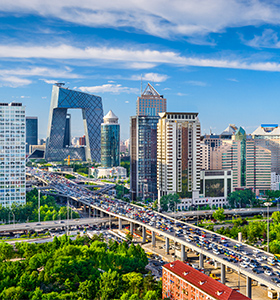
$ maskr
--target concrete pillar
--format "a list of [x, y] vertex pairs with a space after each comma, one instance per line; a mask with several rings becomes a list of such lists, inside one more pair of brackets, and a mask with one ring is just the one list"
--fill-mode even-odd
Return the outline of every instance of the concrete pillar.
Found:
[[89, 218], [91, 218], [91, 207], [89, 205]]
[[122, 230], [122, 219], [120, 218], [119, 217], [118, 222], [119, 230]]
[[145, 243], [146, 243], [146, 229], [143, 225], [142, 230], [142, 240], [143, 238], [142, 242]]
[[134, 223], [130, 222], [130, 234], [133, 235], [133, 224]]
[[[169, 238], [167, 237], [166, 236], [165, 240], [166, 254], [169, 255]], [[174, 250], [175, 252], [175, 249]]]
[[242, 232], [239, 232], [238, 235], [238, 242], [242, 243]]
[[202, 269], [204, 266], [204, 256], [201, 252], [199, 255], [199, 269]]
[[221, 283], [224, 284], [225, 284], [226, 274], [225, 265], [223, 264], [221, 264]]
[[104, 216], [104, 212], [102, 211], [100, 211], [100, 217], [103, 218]]
[[185, 261], [186, 258], [185, 245], [181, 244], [181, 261]]
[[246, 296], [251, 299], [252, 293], [252, 284], [251, 280], [252, 281], [250, 277], [247, 277], [246, 280]]
[[152, 247], [155, 247], [156, 246], [156, 242], [155, 233], [156, 232], [152, 231]]

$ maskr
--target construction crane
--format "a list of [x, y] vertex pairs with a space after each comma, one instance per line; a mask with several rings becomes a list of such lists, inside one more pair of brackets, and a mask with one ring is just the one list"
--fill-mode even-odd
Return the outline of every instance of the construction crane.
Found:
[[81, 159], [70, 159], [70, 155], [67, 156], [69, 157], [63, 160], [66, 161], [67, 161], [68, 166], [70, 166], [70, 162], [73, 161], [81, 161]]

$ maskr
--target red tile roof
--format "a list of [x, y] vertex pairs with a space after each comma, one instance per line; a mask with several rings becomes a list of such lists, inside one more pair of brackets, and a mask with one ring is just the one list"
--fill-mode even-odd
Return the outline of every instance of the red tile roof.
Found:
[[234, 290], [218, 281], [217, 281], [203, 273], [182, 262], [178, 260], [177, 261], [164, 265], [163, 267], [169, 270], [183, 279], [195, 286], [200, 290], [204, 292], [214, 298], [220, 300], [249, 300], [249, 298], [235, 290]]

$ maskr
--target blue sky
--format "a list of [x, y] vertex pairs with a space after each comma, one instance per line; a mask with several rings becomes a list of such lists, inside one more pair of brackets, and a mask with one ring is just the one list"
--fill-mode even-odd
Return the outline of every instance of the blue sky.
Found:
[[[68, 87], [102, 96], [105, 115], [111, 108], [118, 117], [121, 124], [121, 135], [123, 139], [129, 138], [129, 116], [135, 115], [136, 100], [140, 92], [140, 79], [142, 74], [144, 88], [148, 81], [153, 84], [157, 90], [167, 98], [168, 111], [198, 112], [202, 127], [202, 133], [219, 133], [231, 123], [244, 127], [249, 134], [262, 123], [279, 123], [280, 100], [280, 35], [279, 31], [280, 19], [280, 8], [279, 1], [242, 0], [136, 0], [103, 1], [91, 0], [78, 1], [74, 0], [47, 1], [35, 0], [15, 0], [11, 1], [0, 1], [0, 83], [1, 101], [20, 101], [26, 106], [27, 116], [38, 116], [40, 137], [46, 137], [48, 115], [53, 82], [65, 82]], [[73, 116], [72, 135], [79, 136], [83, 134], [80, 111], [71, 111]]]

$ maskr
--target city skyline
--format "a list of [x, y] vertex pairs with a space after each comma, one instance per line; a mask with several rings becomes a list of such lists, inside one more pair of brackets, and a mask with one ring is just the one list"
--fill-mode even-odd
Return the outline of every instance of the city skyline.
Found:
[[[38, 116], [39, 124], [39, 138], [45, 138], [47, 133], [47, 111], [49, 111], [51, 96], [51, 84], [57, 81], [65, 82], [69, 88], [94, 94], [102, 97], [105, 112], [111, 109], [118, 115], [121, 128], [121, 140], [129, 137], [129, 116], [135, 115], [136, 101], [141, 91], [141, 76], [143, 81], [143, 89], [149, 81], [167, 100], [167, 111], [190, 112], [199, 112], [202, 128], [201, 133], [220, 133], [230, 122], [242, 127], [250, 134], [261, 124], [270, 123], [279, 123], [278, 111], [280, 107], [278, 82], [280, 67], [278, 50], [280, 46], [279, 38], [280, 8], [274, 2], [260, 1], [212, 1], [210, 5], [207, 1], [165, 2], [154, 1], [152, 5], [145, 2], [137, 3], [125, 1], [115, 4], [87, 2], [76, 5], [75, 1], [49, 2], [47, 6], [41, 1], [29, 1], [25, 3], [16, 0], [11, 3], [2, 3], [1, 8], [0, 54], [1, 68], [0, 82], [2, 102], [22, 102], [26, 107], [26, 116]], [[80, 119], [80, 125], [72, 131], [72, 136], [83, 136], [82, 118], [78, 112], [71, 112], [73, 123]]]

